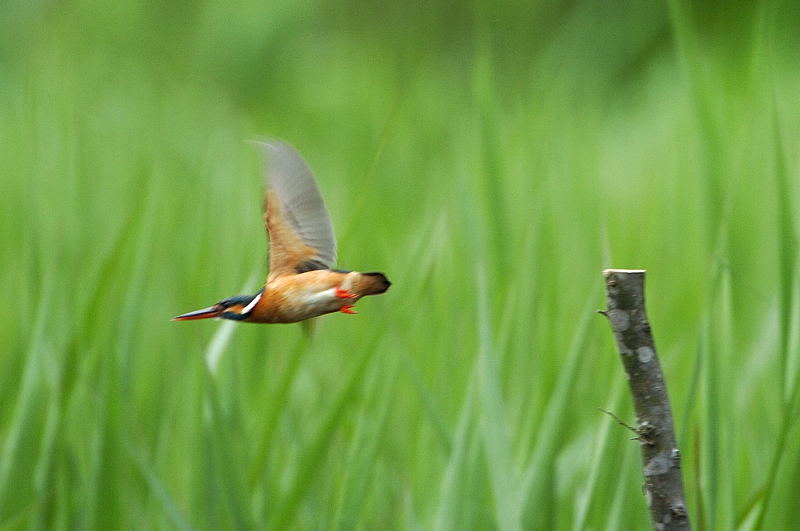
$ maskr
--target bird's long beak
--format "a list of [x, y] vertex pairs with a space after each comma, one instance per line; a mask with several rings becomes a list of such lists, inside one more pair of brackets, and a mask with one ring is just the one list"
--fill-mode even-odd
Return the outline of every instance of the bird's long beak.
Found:
[[217, 317], [221, 314], [216, 305], [211, 307], [201, 309], [180, 315], [173, 318], [172, 320], [191, 320], [204, 319]]

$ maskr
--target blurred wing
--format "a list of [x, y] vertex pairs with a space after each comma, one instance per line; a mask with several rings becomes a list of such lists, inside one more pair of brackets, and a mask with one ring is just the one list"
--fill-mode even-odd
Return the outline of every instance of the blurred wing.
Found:
[[289, 145], [278, 141], [260, 142], [268, 157], [267, 186], [265, 197], [265, 222], [269, 238], [269, 278], [312, 270], [332, 268], [336, 260], [336, 242], [330, 218], [315, 180], [311, 171], [298, 153]]

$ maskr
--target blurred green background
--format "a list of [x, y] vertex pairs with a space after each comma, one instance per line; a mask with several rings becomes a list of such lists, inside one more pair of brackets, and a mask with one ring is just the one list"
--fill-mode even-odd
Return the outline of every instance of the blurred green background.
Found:
[[[794, 528], [800, 478], [798, 370], [797, 223], [800, 111], [800, 6], [791, 2], [668, 3], [595, 0], [525, 2], [183, 1], [4, 1], [0, 26], [0, 287], [9, 310], [0, 333], [0, 529], [644, 529], [649, 526], [637, 443], [598, 407], [635, 421], [608, 324], [593, 311], [605, 307], [602, 268], [647, 268], [650, 315], [674, 406], [691, 518], [697, 529]], [[395, 284], [386, 295], [360, 302], [361, 316], [323, 316], [311, 341], [294, 325], [255, 326], [216, 322], [170, 323], [170, 317], [239, 293], [255, 293], [266, 273], [265, 238], [260, 216], [261, 162], [247, 139], [278, 136], [297, 146], [315, 170], [338, 233], [341, 268], [385, 271]]]

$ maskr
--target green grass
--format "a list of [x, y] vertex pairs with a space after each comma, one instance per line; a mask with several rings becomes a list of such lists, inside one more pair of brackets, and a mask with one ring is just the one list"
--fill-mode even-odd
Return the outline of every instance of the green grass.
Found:
[[[795, 63], [800, 12], [786, 4], [739, 2], [722, 12], [677, 0], [661, 4], [622, 2], [419, 4], [279, 2], [103, 3], [83, 0], [68, 3], [14, 2], [5, 5], [0, 23], [0, 284], [7, 310], [0, 339], [0, 529], [260, 529], [642, 529], [648, 527], [637, 444], [598, 407], [634, 421], [608, 324], [593, 311], [604, 306], [602, 268], [648, 268], [648, 305], [675, 412], [690, 513], [696, 529], [791, 529], [800, 485], [798, 359], [797, 232], [800, 68]], [[169, 322], [172, 316], [235, 294], [255, 292], [266, 271], [265, 239], [260, 219], [261, 160], [246, 139], [275, 136], [297, 145], [315, 170], [338, 233], [342, 268], [385, 271], [394, 284], [388, 294], [359, 302], [360, 316], [323, 316], [310, 340], [299, 327]]]

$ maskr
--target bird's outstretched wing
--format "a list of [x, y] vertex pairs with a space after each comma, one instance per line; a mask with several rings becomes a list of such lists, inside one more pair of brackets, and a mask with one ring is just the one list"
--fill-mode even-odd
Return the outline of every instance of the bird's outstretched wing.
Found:
[[269, 280], [279, 276], [302, 273], [310, 270], [331, 268], [336, 263], [336, 242], [330, 218], [311, 170], [294, 148], [283, 142], [273, 140], [259, 143], [267, 155], [266, 189], [264, 201], [264, 219], [269, 238]]

